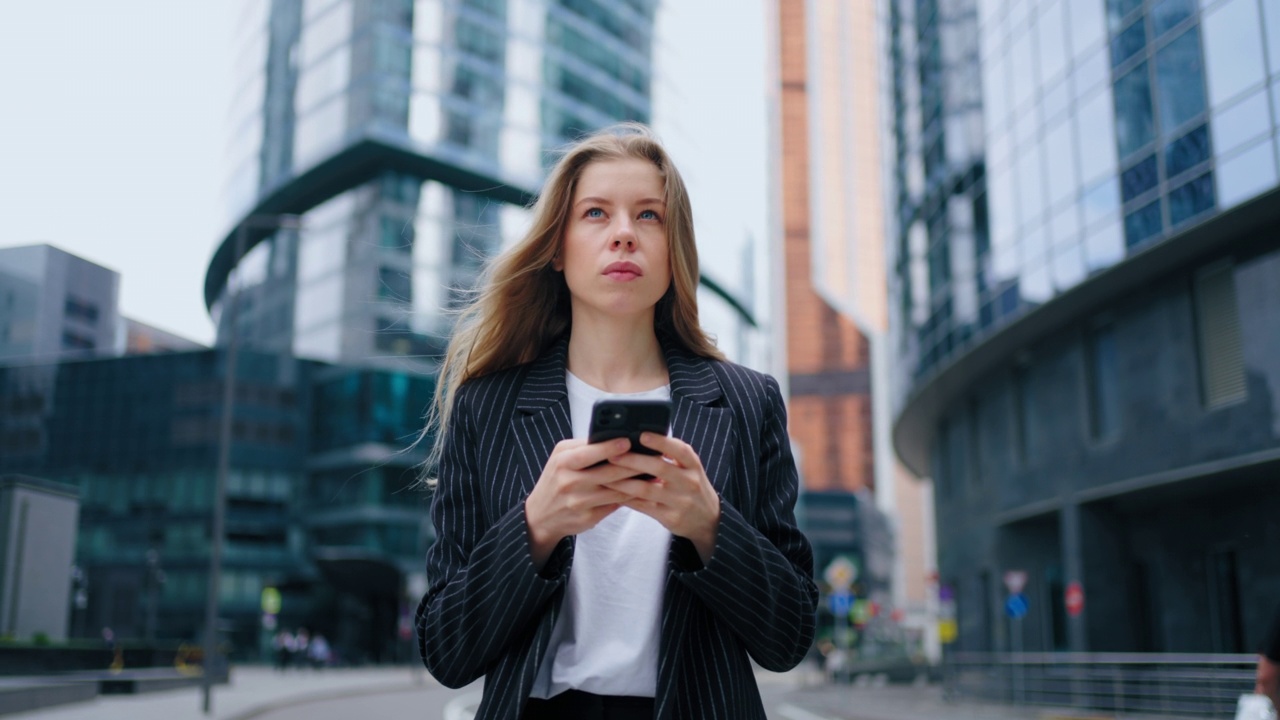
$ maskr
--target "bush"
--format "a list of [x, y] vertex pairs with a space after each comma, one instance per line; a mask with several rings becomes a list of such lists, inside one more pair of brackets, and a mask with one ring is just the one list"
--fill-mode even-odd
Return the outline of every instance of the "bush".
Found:
[[41, 646], [41, 647], [50, 645], [50, 639], [47, 633], [40, 631], [37, 632], [32, 635], [32, 643], [36, 646]]

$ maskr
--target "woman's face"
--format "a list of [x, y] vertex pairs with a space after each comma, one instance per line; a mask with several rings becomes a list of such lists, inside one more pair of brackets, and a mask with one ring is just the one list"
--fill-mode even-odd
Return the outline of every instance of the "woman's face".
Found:
[[665, 224], [664, 183], [659, 171], [650, 161], [628, 158], [592, 162], [583, 169], [578, 179], [570, 208], [559, 257], [552, 266], [564, 273], [575, 319], [584, 318], [583, 313], [614, 317], [630, 317], [651, 312], [671, 283], [668, 243]]

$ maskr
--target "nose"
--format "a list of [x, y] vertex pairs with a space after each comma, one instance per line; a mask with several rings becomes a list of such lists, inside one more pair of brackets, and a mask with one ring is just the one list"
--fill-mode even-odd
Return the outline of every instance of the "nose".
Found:
[[634, 250], [636, 245], [636, 238], [635, 229], [631, 221], [624, 216], [618, 220], [613, 233], [611, 241], [611, 249], [621, 249]]

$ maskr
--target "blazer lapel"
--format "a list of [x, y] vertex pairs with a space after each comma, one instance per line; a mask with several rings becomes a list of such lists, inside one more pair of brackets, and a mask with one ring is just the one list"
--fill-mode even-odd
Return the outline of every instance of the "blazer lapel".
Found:
[[519, 502], [532, 491], [552, 451], [557, 443], [572, 436], [565, 377], [567, 358], [568, 339], [567, 334], [533, 362], [520, 388], [516, 401], [513, 422], [513, 473], [519, 482], [511, 484], [518, 496], [510, 501]]
[[730, 478], [733, 466], [726, 461], [736, 440], [732, 425], [733, 417], [730, 408], [719, 406], [723, 391], [708, 361], [669, 346], [664, 348], [670, 380], [673, 405], [672, 435], [691, 445], [697, 454], [712, 485], [721, 494], [732, 493]]

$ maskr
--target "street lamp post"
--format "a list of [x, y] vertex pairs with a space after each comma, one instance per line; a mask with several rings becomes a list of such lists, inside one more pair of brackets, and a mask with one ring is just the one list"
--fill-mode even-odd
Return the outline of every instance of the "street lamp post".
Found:
[[166, 581], [165, 575], [160, 563], [160, 555], [158, 550], [153, 547], [146, 552], [148, 596], [146, 639], [149, 646], [154, 649], [156, 637], [158, 595], [160, 588]]
[[[224, 286], [226, 325], [228, 334], [219, 438], [219, 450], [212, 508], [209, 573], [207, 587], [203, 651], [202, 694], [202, 710], [205, 715], [212, 714], [212, 686], [217, 654], [219, 595], [224, 537], [227, 474], [229, 470], [238, 342], [237, 321], [238, 299], [242, 288], [232, 286], [229, 272]], [[243, 260], [248, 231], [252, 228], [299, 228], [299, 217], [295, 215], [252, 215], [243, 219], [236, 230], [233, 262], [238, 263]]]

